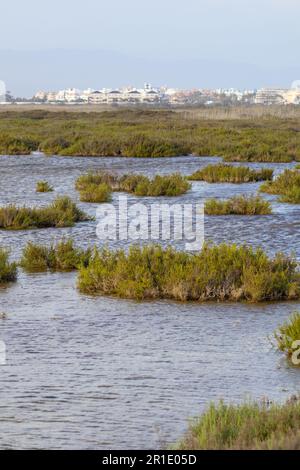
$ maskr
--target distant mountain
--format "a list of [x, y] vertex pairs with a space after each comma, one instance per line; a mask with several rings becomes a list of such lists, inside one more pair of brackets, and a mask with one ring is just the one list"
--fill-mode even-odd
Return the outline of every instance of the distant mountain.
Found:
[[125, 85], [134, 85], [141, 86], [144, 82], [148, 81], [155, 85], [167, 85], [171, 87], [189, 88], [198, 87], [216, 88], [221, 87], [258, 88], [264, 86], [277, 86], [288, 87], [294, 79], [300, 79], [300, 66], [285, 68], [276, 67], [270, 68], [241, 63], [230, 63], [222, 61], [190, 59], [170, 60], [139, 58], [124, 55], [120, 53], [100, 50], [62, 50], [31, 51], [18, 51], [0, 50], [0, 79], [5, 81], [8, 89], [16, 96], [31, 96], [39, 89], [55, 90], [68, 87], [88, 88], [115, 87]]

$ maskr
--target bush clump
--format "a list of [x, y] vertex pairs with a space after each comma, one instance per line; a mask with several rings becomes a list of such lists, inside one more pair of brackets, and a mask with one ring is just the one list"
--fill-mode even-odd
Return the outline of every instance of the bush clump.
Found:
[[53, 187], [46, 181], [38, 181], [36, 185], [36, 192], [51, 192], [53, 191]]
[[203, 181], [210, 183], [219, 183], [223, 182], [232, 183], [246, 183], [267, 180], [271, 180], [273, 175], [273, 170], [269, 169], [253, 170], [248, 167], [238, 166], [233, 166], [224, 164], [220, 164], [214, 165], [212, 164], [207, 166], [202, 169], [197, 171], [189, 177], [190, 180]]
[[159, 246], [130, 247], [128, 254], [124, 250], [112, 251], [105, 249], [94, 252], [88, 267], [80, 269], [79, 274], [78, 287], [82, 293], [104, 295], [114, 295], [125, 298], [140, 299], [172, 299], [182, 301], [227, 301], [248, 301], [252, 302], [296, 299], [300, 298], [300, 275], [297, 270], [297, 262], [293, 259], [278, 253], [272, 260], [260, 249], [254, 251], [251, 247], [222, 244], [220, 245], [206, 245], [197, 253], [193, 254], [177, 251], [171, 248], [165, 249]]
[[49, 270], [54, 271], [69, 271], [77, 269], [82, 266], [87, 266], [89, 262], [91, 254], [91, 249], [84, 250], [74, 247], [74, 243], [73, 240], [62, 240], [55, 245], [57, 246], [52, 245], [49, 247], [29, 242], [28, 243], [23, 250], [20, 266], [27, 272], [41, 272]]
[[96, 203], [109, 202], [111, 198], [111, 190], [109, 186], [105, 183], [96, 184], [92, 183], [88, 184], [86, 187], [80, 191], [80, 201], [85, 202]]
[[235, 196], [227, 200], [210, 199], [205, 201], [205, 214], [209, 215], [267, 215], [272, 213], [272, 211], [270, 203], [258, 196], [249, 196], [249, 197], [241, 195], [242, 196]]
[[300, 173], [297, 169], [295, 170], [286, 169], [283, 173], [280, 174], [277, 178], [270, 182], [267, 182], [261, 185], [260, 191], [266, 193], [280, 195], [279, 201], [297, 204], [300, 204]]
[[69, 197], [66, 196], [62, 197], [57, 197], [51, 205], [43, 208], [37, 208], [19, 207], [15, 205], [9, 205], [4, 207], [0, 207], [0, 229], [13, 230], [56, 227], [56, 228], [73, 226], [76, 222], [80, 222], [90, 220], [90, 217], [78, 208], [74, 202]]
[[101, 188], [100, 195], [105, 194], [109, 197], [111, 191], [122, 191], [131, 193], [137, 196], [166, 196], [171, 197], [180, 195], [185, 193], [192, 187], [185, 177], [178, 174], [174, 174], [162, 176], [158, 175], [151, 179], [143, 175], [138, 174], [117, 176], [106, 172], [97, 172], [99, 173], [82, 175], [76, 180], [75, 187], [80, 193], [80, 200], [87, 202], [103, 202], [108, 199], [98, 200], [94, 200], [96, 194], [98, 190], [97, 188]]
[[7, 283], [16, 281], [17, 277], [17, 267], [16, 263], [13, 263], [9, 262], [9, 252], [3, 248], [0, 247], [0, 284], [5, 284]]
[[221, 401], [218, 405], [211, 404], [202, 416], [191, 421], [189, 428], [183, 439], [174, 445], [174, 449], [187, 450], [268, 450], [300, 449], [300, 433], [299, 429], [300, 415], [300, 401], [297, 397], [293, 397], [282, 405], [273, 404], [269, 405], [265, 402], [259, 403], [245, 403], [237, 405], [228, 405]]
[[290, 318], [289, 320], [282, 325], [275, 331], [274, 335], [278, 349], [286, 354], [290, 360], [296, 349], [300, 349], [300, 343], [297, 345], [294, 344], [294, 342], [300, 342], [300, 312], [295, 312]]

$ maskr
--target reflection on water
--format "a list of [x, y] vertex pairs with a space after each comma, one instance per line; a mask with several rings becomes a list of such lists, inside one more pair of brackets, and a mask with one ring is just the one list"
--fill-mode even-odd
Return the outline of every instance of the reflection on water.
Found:
[[[184, 304], [164, 301], [140, 303], [109, 298], [91, 298], [77, 294], [75, 273], [27, 275], [21, 273], [18, 283], [0, 290], [0, 312], [7, 312], [6, 318], [0, 318], [0, 340], [5, 341], [7, 349], [7, 364], [0, 367], [0, 448], [152, 448], [175, 440], [186, 428], [186, 418], [200, 412], [210, 400], [224, 399], [237, 402], [249, 396], [256, 398], [267, 396], [275, 400], [282, 400], [300, 389], [300, 375], [298, 370], [287, 366], [285, 360], [271, 349], [267, 337], [290, 312], [300, 307], [299, 303], [286, 303], [255, 305], [239, 304]], [[74, 189], [74, 180], [80, 174], [91, 169], [106, 169], [120, 172], [167, 173], [178, 171], [188, 174], [216, 159], [181, 157], [169, 159], [81, 158], [46, 157], [37, 155], [28, 157], [0, 157], [0, 205], [12, 202], [30, 205], [46, 205], [58, 194], [67, 194], [78, 201], [78, 196]], [[275, 197], [267, 196], [273, 203], [274, 215], [263, 217], [210, 217], [205, 220], [206, 238], [217, 242], [227, 240], [261, 245], [270, 253], [279, 250], [300, 253], [298, 230], [300, 206], [277, 204]], [[44, 243], [68, 233], [82, 246], [98, 243], [95, 232], [95, 222], [88, 222], [69, 229], [59, 229], [12, 232], [0, 232], [0, 244], [10, 247], [14, 256], [18, 257], [22, 247], [29, 239]], [[234, 194], [255, 192], [259, 184], [233, 185], [222, 184], [212, 185], [196, 182], [189, 193], [172, 201], [196, 201], [208, 197], [228, 197]], [[55, 189], [55, 193], [35, 194], [35, 182], [45, 178]], [[97, 205], [80, 203], [81, 208], [94, 215]], [[271, 165], [251, 164], [255, 167], [272, 166], [277, 172], [290, 165]], [[154, 198], [147, 198], [149, 204]]]

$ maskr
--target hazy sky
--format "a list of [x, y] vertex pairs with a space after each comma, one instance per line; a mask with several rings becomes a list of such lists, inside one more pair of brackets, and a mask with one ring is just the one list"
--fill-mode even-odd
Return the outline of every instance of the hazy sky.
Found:
[[[36, 71], [40, 73], [40, 87], [58, 84], [58, 73], [63, 75], [62, 87], [68, 79], [68, 68], [73, 75], [76, 60], [81, 61], [84, 52], [92, 59], [91, 51], [97, 51], [99, 86], [109, 85], [108, 81], [114, 81], [114, 85], [132, 82], [135, 76], [140, 80], [147, 79], [140, 70], [143, 70], [161, 83], [180, 86], [192, 86], [207, 86], [217, 72], [220, 86], [228, 85], [231, 78], [233, 86], [250, 86], [253, 80], [253, 87], [263, 85], [269, 78], [273, 85], [277, 79], [279, 85], [300, 77], [288, 75], [300, 72], [300, 26], [300, 0], [153, 0], [148, 2], [140, 0], [9, 0], [0, 3], [0, 77], [9, 82], [7, 86], [17, 88], [16, 92], [28, 92], [37, 85]], [[70, 86], [85, 83], [95, 85], [95, 77], [89, 76], [89, 64], [85, 79], [83, 69], [78, 70], [78, 78], [73, 76]], [[47, 74], [43, 75], [40, 67], [35, 71], [34, 63], [43, 61], [42, 54], [43, 50], [48, 50]], [[124, 73], [116, 80], [116, 65], [120, 59]], [[23, 66], [28, 58], [28, 67], [17, 76], [18, 64]], [[54, 57], [50, 50], [55, 50], [59, 66], [67, 70], [57, 70]], [[72, 51], [73, 66], [66, 57], [66, 50]], [[185, 64], [188, 69], [176, 68], [176, 61]], [[211, 67], [212, 74], [202, 68]], [[103, 63], [100, 52], [106, 54]], [[90, 64], [95, 74], [95, 64]], [[161, 78], [158, 73], [162, 63]], [[167, 71], [169, 63], [172, 75]], [[130, 67], [126, 67], [126, 58]], [[12, 50], [10, 58], [8, 52]]]

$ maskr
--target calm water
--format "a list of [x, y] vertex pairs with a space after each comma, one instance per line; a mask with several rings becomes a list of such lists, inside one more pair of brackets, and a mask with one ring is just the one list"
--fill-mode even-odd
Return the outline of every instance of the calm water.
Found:
[[[248, 397], [259, 399], [266, 396], [279, 402], [300, 390], [300, 372], [287, 365], [285, 360], [270, 347], [268, 336], [294, 310], [300, 307], [300, 303], [285, 303], [254, 305], [238, 304], [183, 304], [165, 301], [140, 303], [109, 298], [91, 298], [77, 294], [75, 273], [26, 275], [22, 271], [16, 284], [0, 290], [0, 310], [8, 315], [0, 321], [0, 338], [7, 344], [7, 364], [0, 367], [0, 448], [154, 448], [175, 441], [185, 429], [187, 418], [201, 412], [210, 401], [222, 398], [228, 401], [238, 402]], [[121, 172], [140, 172], [146, 174], [179, 172], [189, 174], [207, 163], [219, 161], [211, 158], [181, 157], [170, 159], [81, 158], [46, 157], [34, 155], [29, 157], [0, 157], [0, 205], [12, 202], [29, 205], [46, 205], [59, 194], [67, 194], [79, 202], [74, 186], [75, 177], [89, 169], [106, 169]], [[277, 204], [275, 196], [266, 196], [272, 201], [274, 214], [266, 217], [210, 217], [205, 220], [206, 238], [218, 242], [223, 240], [249, 243], [262, 246], [271, 254], [278, 250], [300, 254], [299, 225], [300, 206]], [[10, 232], [0, 231], [0, 244], [11, 248], [13, 256], [18, 257], [27, 240], [48, 243], [65, 235], [71, 235], [79, 245], [99, 244], [95, 232], [96, 222], [77, 224], [74, 228]], [[207, 197], [228, 197], [234, 194], [255, 192], [259, 184], [232, 185], [226, 184], [211, 185], [196, 182], [189, 193], [172, 201], [199, 201]], [[54, 193], [35, 194], [35, 182], [40, 179], [45, 179], [56, 188]], [[94, 216], [97, 205], [79, 203], [83, 209]], [[284, 164], [274, 165], [253, 164], [252, 167], [271, 166], [278, 172], [291, 165]], [[146, 198], [147, 203], [153, 202], [153, 198]]]

